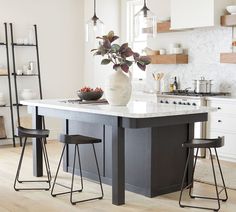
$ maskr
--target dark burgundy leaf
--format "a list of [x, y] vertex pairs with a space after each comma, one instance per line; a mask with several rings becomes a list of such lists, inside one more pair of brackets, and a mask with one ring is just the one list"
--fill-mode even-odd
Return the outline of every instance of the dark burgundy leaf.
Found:
[[150, 57], [146, 56], [142, 56], [138, 59], [141, 61], [144, 63], [146, 64], [144, 65], [147, 65], [151, 63], [151, 61]]
[[104, 48], [109, 49], [111, 48], [111, 44], [109, 40], [107, 38], [105, 41], [104, 39], [103, 46]]
[[112, 36], [114, 37], [110, 40], [111, 43], [118, 39], [120, 37], [116, 36]]
[[139, 53], [135, 52], [134, 51], [133, 56], [135, 61], [140, 57]]
[[129, 57], [133, 55], [133, 53], [132, 49], [128, 47], [129, 48], [125, 48], [127, 49], [121, 54], [124, 55], [125, 57]]
[[138, 62], [137, 61], [137, 66], [143, 71], [147, 70], [146, 69], [146, 66]]
[[119, 64], [115, 64], [114, 66], [113, 64], [113, 69], [117, 70], [118, 67], [119, 69], [120, 65]]
[[123, 43], [125, 44], [122, 44], [119, 51], [122, 53], [125, 52], [125, 51], [128, 47], [128, 43]]
[[129, 66], [127, 64], [123, 64], [122, 63], [121, 68], [124, 72], [128, 73], [129, 69]]

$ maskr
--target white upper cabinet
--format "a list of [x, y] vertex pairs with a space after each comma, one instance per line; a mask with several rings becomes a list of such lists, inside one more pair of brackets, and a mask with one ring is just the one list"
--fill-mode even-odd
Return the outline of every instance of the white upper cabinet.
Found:
[[171, 29], [175, 30], [182, 29], [196, 28], [203, 27], [207, 27], [216, 26], [220, 25], [220, 16], [224, 14], [224, 11], [227, 5], [230, 5], [232, 2], [232, 0], [171, 0]]

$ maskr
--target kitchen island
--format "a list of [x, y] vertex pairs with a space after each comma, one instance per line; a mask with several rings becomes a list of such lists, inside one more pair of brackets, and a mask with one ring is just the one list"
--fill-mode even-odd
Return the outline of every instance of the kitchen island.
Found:
[[[112, 203], [116, 205], [121, 205], [125, 203], [125, 189], [146, 195], [150, 197], [179, 190], [185, 162], [187, 155], [187, 150], [182, 148], [181, 144], [192, 139], [194, 134], [194, 123], [207, 121], [208, 113], [211, 109], [204, 107], [173, 105], [165, 105], [149, 102], [134, 101], [129, 103], [127, 107], [116, 107], [105, 104], [79, 104], [78, 102], [63, 100], [26, 100], [20, 102], [24, 105], [27, 105], [30, 113], [32, 113], [33, 127], [40, 129], [42, 128], [42, 117], [45, 116], [57, 117], [66, 120], [65, 131], [64, 133], [73, 134], [79, 133], [84, 135], [96, 137], [101, 139], [102, 143], [97, 145], [96, 149], [98, 153], [99, 164], [103, 178], [103, 182], [108, 183], [112, 185]], [[93, 165], [93, 159], [91, 156], [89, 146], [81, 147], [81, 154], [82, 168], [85, 176], [92, 179], [96, 179], [95, 171]], [[42, 162], [42, 151], [40, 142], [33, 142], [34, 175], [39, 177], [43, 175]], [[71, 150], [68, 146], [64, 160], [64, 171], [71, 171]], [[186, 183], [191, 180], [190, 174], [186, 179]]]

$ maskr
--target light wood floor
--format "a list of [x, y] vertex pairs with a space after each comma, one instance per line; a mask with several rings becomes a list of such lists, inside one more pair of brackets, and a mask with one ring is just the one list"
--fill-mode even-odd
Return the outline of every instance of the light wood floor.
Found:
[[[111, 204], [111, 187], [106, 185], [104, 187], [105, 196], [103, 200], [98, 200], [90, 202], [87, 202], [73, 206], [70, 204], [68, 196], [63, 196], [52, 198], [49, 191], [23, 191], [15, 192], [13, 188], [13, 183], [21, 149], [20, 147], [15, 148], [9, 147], [0, 147], [0, 212], [44, 212], [59, 212], [88, 211], [96, 211], [101, 212], [105, 211], [114, 212], [135, 212], [148, 211], [152, 212], [163, 211], [173, 212], [180, 211], [201, 211], [196, 209], [183, 209], [178, 206], [178, 202], [179, 192], [174, 193], [153, 198], [149, 198], [129, 192], [126, 192], [126, 205], [117, 207]], [[53, 176], [54, 176], [59, 157], [61, 151], [61, 147], [59, 143], [54, 141], [55, 142], [49, 142], [47, 146]], [[229, 196], [228, 202], [222, 204], [222, 211], [227, 212], [236, 211], [236, 191], [228, 190]], [[86, 181], [85, 188], [87, 188], [85, 192], [79, 193], [77, 197], [81, 198], [93, 195], [95, 195], [99, 190], [96, 183]], [[23, 167], [24, 169], [23, 173], [31, 175], [32, 171], [31, 169], [32, 165], [31, 158], [31, 146], [28, 145]], [[207, 185], [197, 184], [196, 187], [197, 191], [209, 194], [211, 193], [212, 187]], [[71, 176], [68, 174], [63, 173], [63, 181], [70, 182]], [[195, 200], [195, 202], [209, 206], [213, 205], [206, 202]]]

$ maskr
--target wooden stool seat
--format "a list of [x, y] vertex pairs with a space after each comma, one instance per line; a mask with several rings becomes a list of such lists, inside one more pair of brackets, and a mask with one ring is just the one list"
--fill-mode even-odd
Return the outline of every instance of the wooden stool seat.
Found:
[[60, 142], [64, 143], [65, 144], [91, 144], [100, 143], [101, 141], [101, 139], [94, 138], [80, 135], [69, 135], [61, 134], [60, 137]]
[[45, 138], [49, 136], [49, 130], [43, 129], [30, 129], [22, 127], [19, 127], [17, 128], [18, 132], [18, 136], [21, 137], [26, 137], [30, 138], [28, 137], [35, 138]]
[[224, 138], [222, 137], [220, 137], [216, 139], [194, 139], [190, 142], [189, 142], [182, 144], [183, 147], [190, 148], [219, 148], [224, 146]]

